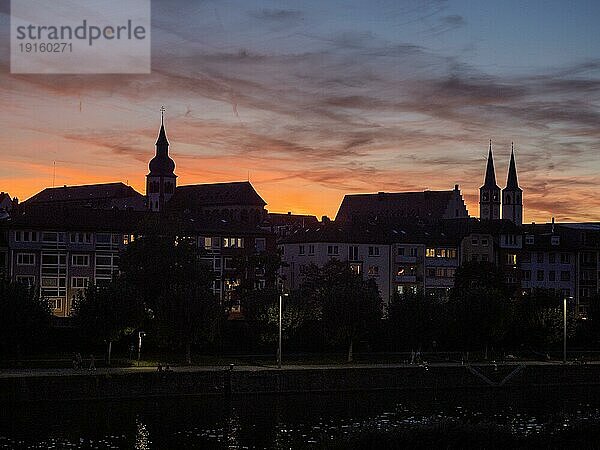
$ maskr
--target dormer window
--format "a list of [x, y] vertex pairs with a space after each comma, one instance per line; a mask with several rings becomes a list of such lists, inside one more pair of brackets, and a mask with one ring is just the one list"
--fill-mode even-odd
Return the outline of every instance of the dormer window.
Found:
[[552, 236], [551, 239], [551, 245], [556, 246], [560, 245], [560, 236]]
[[534, 235], [526, 235], [525, 240], [527, 245], [533, 245], [534, 243]]

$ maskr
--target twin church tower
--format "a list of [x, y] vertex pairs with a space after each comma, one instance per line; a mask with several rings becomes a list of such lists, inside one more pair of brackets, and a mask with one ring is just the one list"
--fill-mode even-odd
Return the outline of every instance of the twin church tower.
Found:
[[523, 202], [522, 189], [519, 187], [518, 182], [514, 152], [514, 146], [511, 147], [511, 153], [506, 186], [502, 191], [502, 202], [500, 198], [501, 191], [496, 182], [495, 171], [492, 150], [491, 139], [490, 142], [484, 185], [480, 189], [480, 219], [485, 220], [500, 219], [500, 209], [502, 203], [502, 219], [510, 220], [517, 225], [522, 225], [523, 219]]

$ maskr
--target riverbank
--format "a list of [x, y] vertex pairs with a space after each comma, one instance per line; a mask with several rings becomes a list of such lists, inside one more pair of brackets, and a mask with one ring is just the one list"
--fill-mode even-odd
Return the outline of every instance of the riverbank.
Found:
[[290, 393], [398, 390], [504, 389], [513, 388], [595, 386], [600, 384], [600, 364], [592, 363], [583, 365], [552, 363], [529, 362], [525, 363], [465, 365], [457, 364], [403, 365], [297, 366], [286, 366], [282, 369], [260, 366], [231, 366], [177, 367], [172, 370], [159, 372], [154, 368], [134, 368], [100, 369], [94, 371], [66, 369], [44, 370], [13, 370], [0, 372], [0, 402], [48, 400], [52, 401], [208, 395], [236, 395]]

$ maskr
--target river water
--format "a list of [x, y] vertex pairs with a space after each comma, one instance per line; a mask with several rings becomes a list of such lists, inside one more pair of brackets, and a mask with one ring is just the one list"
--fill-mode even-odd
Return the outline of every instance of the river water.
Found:
[[82, 402], [30, 403], [14, 405], [0, 404], [0, 448], [21, 449], [29, 448], [52, 449], [137, 449], [264, 448], [388, 448], [485, 447], [574, 446], [595, 447], [600, 437], [596, 429], [600, 429], [600, 390], [569, 390], [510, 391], [500, 390], [405, 393], [401, 392], [246, 396], [227, 400], [221, 397], [183, 398]]

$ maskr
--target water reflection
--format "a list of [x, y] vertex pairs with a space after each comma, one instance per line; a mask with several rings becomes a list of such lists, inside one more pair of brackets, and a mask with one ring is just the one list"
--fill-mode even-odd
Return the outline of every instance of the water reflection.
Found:
[[219, 397], [191, 399], [163, 399], [159, 400], [63, 403], [34, 405], [15, 405], [11, 408], [0, 408], [0, 449], [43, 448], [151, 449], [222, 448], [319, 448], [338, 442], [352, 442], [373, 433], [385, 436], [410, 432], [416, 436], [435, 430], [443, 439], [445, 433], [457, 426], [475, 427], [476, 432], [497, 426], [524, 442], [537, 436], [554, 435], [586, 425], [600, 425], [600, 391], [544, 392], [511, 392], [490, 390], [482, 392], [456, 392], [434, 395], [426, 393], [370, 393], [293, 396], [251, 396], [228, 401]]

